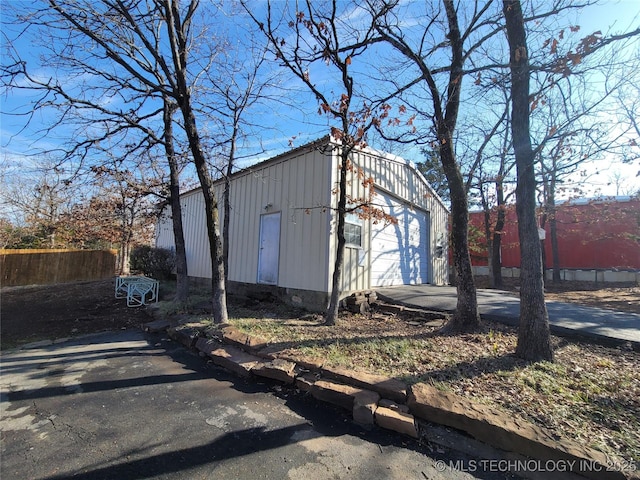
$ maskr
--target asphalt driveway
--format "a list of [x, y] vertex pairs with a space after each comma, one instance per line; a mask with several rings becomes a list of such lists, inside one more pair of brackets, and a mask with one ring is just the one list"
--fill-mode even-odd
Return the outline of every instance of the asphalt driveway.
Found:
[[[618, 344], [628, 342], [632, 344], [636, 349], [640, 349], [640, 314], [614, 311], [568, 303], [546, 301], [551, 331], [556, 334], [588, 338], [606, 343]], [[410, 285], [376, 288], [376, 292], [380, 298], [390, 302], [438, 311], [452, 312], [456, 309], [457, 297], [456, 287], [424, 285]], [[510, 295], [498, 290], [477, 289], [478, 308], [483, 318], [518, 326], [520, 309], [518, 296]]]
[[0, 378], [1, 408], [0, 426], [2, 457], [0, 472], [1, 479], [140, 479], [144, 478], [265, 479], [303, 478], [307, 480], [333, 478], [369, 479], [506, 478], [499, 474], [480, 472], [473, 475], [443, 466], [441, 462], [470, 461], [464, 455], [423, 446], [407, 438], [376, 428], [368, 431], [352, 422], [349, 415], [274, 384], [262, 384], [233, 377], [159, 335], [148, 335], [133, 329], [114, 333], [105, 333], [41, 347], [6, 352], [0, 356], [2, 374]]

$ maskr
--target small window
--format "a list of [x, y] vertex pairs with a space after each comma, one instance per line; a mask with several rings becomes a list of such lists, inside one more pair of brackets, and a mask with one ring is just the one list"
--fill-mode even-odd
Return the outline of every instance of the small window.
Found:
[[345, 216], [345, 224], [344, 231], [346, 243], [346, 246], [353, 247], [362, 248], [362, 221], [356, 214], [350, 213]]

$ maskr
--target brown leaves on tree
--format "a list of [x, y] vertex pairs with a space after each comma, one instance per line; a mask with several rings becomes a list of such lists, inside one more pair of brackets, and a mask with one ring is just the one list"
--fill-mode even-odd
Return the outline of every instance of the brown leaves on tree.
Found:
[[[569, 76], [572, 72], [571, 68], [581, 63], [584, 57], [593, 52], [602, 40], [602, 31], [597, 31], [581, 39], [575, 50], [571, 50], [564, 54], [559, 54], [560, 41], [564, 39], [565, 29], [559, 30], [558, 37], [548, 38], [543, 44], [542, 49], [549, 48], [550, 55], [557, 57], [553, 64], [553, 71], [565, 77]], [[580, 26], [570, 26], [570, 32], [575, 33], [580, 30]]]
[[375, 205], [374, 200], [376, 195], [374, 178], [367, 174], [363, 168], [348, 160], [346, 166], [347, 171], [351, 173], [360, 183], [365, 191], [359, 196], [346, 195], [348, 204], [346, 213], [355, 213], [360, 219], [367, 220], [371, 220], [375, 224], [383, 222], [386, 224], [396, 224], [398, 219], [388, 214], [381, 208]]
[[322, 102], [319, 107], [318, 112], [319, 115], [326, 114], [331, 112], [331, 108], [329, 104]]

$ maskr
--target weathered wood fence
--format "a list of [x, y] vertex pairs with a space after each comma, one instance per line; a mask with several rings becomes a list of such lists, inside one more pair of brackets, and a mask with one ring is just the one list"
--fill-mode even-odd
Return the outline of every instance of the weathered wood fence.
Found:
[[115, 276], [116, 258], [117, 250], [61, 250], [31, 249], [16, 250], [0, 249], [0, 286], [39, 285], [103, 279]]

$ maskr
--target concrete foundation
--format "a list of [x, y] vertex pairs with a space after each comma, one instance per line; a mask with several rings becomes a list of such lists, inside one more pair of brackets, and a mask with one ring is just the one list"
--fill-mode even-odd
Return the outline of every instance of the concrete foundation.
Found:
[[[640, 271], [636, 270], [620, 270], [588, 269], [561, 269], [560, 276], [563, 281], [572, 281], [602, 283], [627, 283], [636, 285], [640, 285]], [[514, 267], [502, 267], [502, 274], [503, 278], [520, 278], [520, 268]], [[472, 268], [474, 276], [489, 276], [489, 268], [486, 266], [474, 266]], [[545, 273], [547, 280], [552, 280], [553, 276], [553, 269], [546, 269]]]
[[[227, 288], [227, 294], [251, 298], [261, 301], [267, 301], [276, 299], [290, 305], [315, 312], [324, 312], [329, 304], [330, 293], [290, 288], [261, 284], [252, 284], [232, 281], [228, 281]], [[211, 278], [190, 277], [191, 286], [207, 289], [211, 289]], [[343, 292], [341, 298], [348, 296], [352, 292]]]

